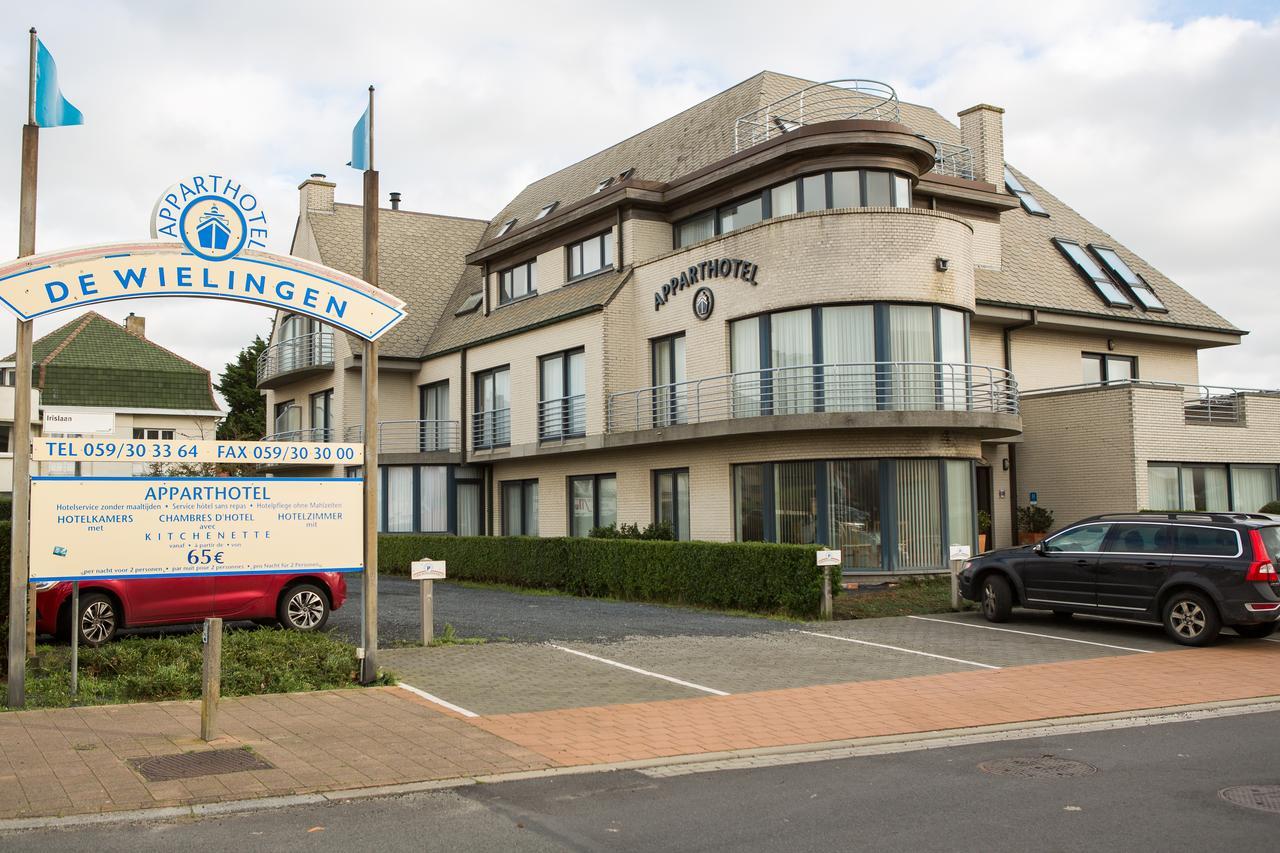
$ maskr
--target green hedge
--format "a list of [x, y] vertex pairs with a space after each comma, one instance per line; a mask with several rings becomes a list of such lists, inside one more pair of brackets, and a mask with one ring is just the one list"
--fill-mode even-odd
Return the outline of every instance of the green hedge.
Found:
[[527, 588], [556, 590], [576, 595], [681, 604], [764, 613], [787, 613], [805, 618], [819, 614], [822, 572], [815, 564], [817, 546], [746, 543], [678, 542], [575, 538], [497, 537], [457, 537], [391, 534], [379, 538], [379, 572], [408, 576], [411, 561], [426, 558], [447, 560], [450, 578], [507, 584]]
[[9, 600], [10, 555], [10, 539], [11, 521], [7, 520], [0, 521], [0, 671], [7, 672], [7, 651]]
[[12, 496], [4, 495], [0, 497], [0, 520], [11, 520], [12, 516]]

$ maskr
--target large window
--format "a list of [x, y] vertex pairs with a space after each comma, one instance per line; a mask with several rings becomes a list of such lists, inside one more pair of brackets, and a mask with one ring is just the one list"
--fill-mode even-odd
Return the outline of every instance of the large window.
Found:
[[1083, 382], [1089, 384], [1109, 382], [1120, 382], [1138, 378], [1138, 369], [1137, 357], [1086, 352], [1082, 354]]
[[682, 384], [685, 380], [685, 337], [684, 332], [651, 341], [653, 400], [653, 422], [656, 427], [686, 422], [686, 390]]
[[767, 541], [824, 545], [841, 550], [845, 570], [898, 570], [935, 569], [946, 565], [950, 545], [973, 545], [975, 534], [973, 466], [969, 460], [909, 459], [866, 459], [862, 460], [800, 461], [735, 465], [733, 470], [735, 537], [740, 541]]
[[671, 525], [677, 540], [690, 540], [689, 489], [689, 469], [656, 470], [653, 475], [654, 509], [654, 519], [659, 523], [665, 522]]
[[1133, 307], [1126, 295], [1077, 242], [1054, 237], [1052, 241], [1082, 277], [1091, 283], [1098, 294], [1107, 305], [1114, 307]]
[[866, 207], [911, 207], [911, 182], [907, 176], [892, 171], [863, 169], [823, 172], [790, 180], [709, 211], [703, 211], [680, 222], [674, 228], [675, 248], [681, 248], [717, 235], [725, 234], [770, 218], [806, 211], [839, 208]]
[[617, 495], [616, 476], [611, 474], [569, 477], [569, 502], [570, 536], [588, 536], [592, 530], [598, 527], [608, 527], [617, 524]]
[[1280, 469], [1276, 465], [1198, 464], [1152, 462], [1148, 466], [1148, 508], [1161, 511], [1256, 512], [1280, 494]]
[[585, 392], [585, 350], [579, 349], [540, 358], [539, 439], [558, 439], [585, 435], [586, 419]]
[[588, 276], [612, 266], [613, 262], [613, 238], [612, 231], [607, 231], [568, 246], [569, 264], [569, 281]]
[[333, 440], [332, 427], [332, 410], [333, 390], [330, 389], [310, 395], [310, 421], [311, 431], [310, 440], [326, 442]]
[[473, 434], [473, 443], [475, 448], [488, 448], [510, 445], [510, 379], [509, 368], [505, 366], [475, 373], [475, 412]]
[[503, 535], [512, 536], [538, 536], [538, 480], [534, 480], [511, 481], [502, 483], [502, 523]]
[[[301, 429], [301, 419], [302, 409], [291, 400], [275, 404], [273, 418], [273, 434], [286, 438], [296, 437]], [[146, 438], [146, 435], [138, 435], [139, 430], [135, 430], [135, 438]]]
[[[400, 532], [451, 533], [449, 522], [450, 511], [448, 493], [448, 467], [441, 465], [393, 465], [380, 467], [379, 528], [380, 532]], [[359, 469], [348, 469], [348, 475], [358, 476]]]
[[499, 273], [499, 305], [504, 304], [522, 298], [536, 294], [536, 261], [530, 261], [504, 270]]
[[740, 417], [775, 414], [945, 408], [962, 410], [969, 407], [971, 381], [968, 352], [968, 319], [966, 313], [934, 305], [827, 305], [736, 320], [730, 326], [733, 416]]
[[420, 413], [419, 449], [425, 452], [451, 449], [452, 423], [449, 419], [449, 381], [445, 380], [422, 386], [420, 390]]
[[1166, 312], [1167, 308], [1152, 290], [1146, 280], [1132, 270], [1116, 251], [1110, 248], [1091, 244], [1089, 248], [1115, 278], [1126, 286], [1134, 297], [1145, 310]]

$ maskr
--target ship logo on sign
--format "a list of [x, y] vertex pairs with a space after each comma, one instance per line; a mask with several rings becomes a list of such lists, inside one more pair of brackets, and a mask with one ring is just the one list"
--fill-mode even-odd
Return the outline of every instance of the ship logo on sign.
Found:
[[693, 314], [700, 320], [707, 320], [712, 314], [714, 307], [714, 293], [707, 287], [701, 287], [695, 292], [693, 302]]
[[190, 177], [169, 188], [156, 203], [152, 219], [152, 237], [158, 239], [165, 237], [180, 240], [193, 255], [208, 261], [220, 261], [235, 257], [247, 248], [264, 248], [268, 232], [265, 213], [260, 210], [256, 196], [246, 191], [237, 180], [211, 174]]

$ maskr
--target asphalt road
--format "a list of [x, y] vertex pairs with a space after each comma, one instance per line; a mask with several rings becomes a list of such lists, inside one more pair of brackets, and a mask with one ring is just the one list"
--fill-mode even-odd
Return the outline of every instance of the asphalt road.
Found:
[[[1280, 712], [809, 763], [658, 778], [630, 771], [479, 785], [457, 790], [192, 821], [30, 832], [0, 836], [0, 850], [102, 851], [270, 849], [276, 851], [375, 849], [382, 851], [786, 851], [990, 851], [1229, 850], [1235, 853], [1276, 850], [1280, 816], [1224, 803], [1217, 793], [1229, 785], [1280, 784]], [[983, 773], [976, 765], [993, 759], [1049, 755], [1096, 766], [1096, 774], [1073, 778], [1018, 779]]]
[[[522, 642], [571, 641], [612, 641], [635, 636], [739, 636], [787, 630], [791, 623], [761, 618], [731, 616], [687, 608], [550, 595], [539, 595], [463, 586], [446, 581], [434, 583], [434, 625], [438, 636], [449, 622], [458, 636]], [[379, 579], [380, 646], [420, 640], [420, 583], [396, 576]], [[347, 602], [331, 615], [330, 627], [343, 637], [358, 643], [360, 628], [360, 575], [349, 577]]]

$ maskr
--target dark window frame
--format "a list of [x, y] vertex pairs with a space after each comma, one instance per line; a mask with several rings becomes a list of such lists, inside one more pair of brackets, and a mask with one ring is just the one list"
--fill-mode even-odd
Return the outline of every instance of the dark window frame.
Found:
[[[419, 433], [419, 449], [423, 452], [448, 449], [450, 439], [448, 425], [442, 431], [438, 425], [442, 422], [447, 424], [450, 420], [448, 408], [451, 404], [450, 395], [450, 379], [443, 379], [419, 385], [419, 420], [421, 421]], [[444, 391], [445, 410], [444, 417], [428, 418], [427, 408], [428, 396], [434, 393], [438, 394], [442, 387]], [[436, 425], [429, 426], [427, 422], [434, 422]]]
[[[1143, 276], [1135, 270], [1119, 253], [1114, 247], [1103, 244], [1088, 243], [1087, 248], [1104, 272], [1110, 275], [1117, 285], [1130, 294], [1135, 303], [1145, 311], [1159, 313], [1168, 313], [1168, 309]], [[1136, 286], [1125, 279], [1121, 270], [1117, 269], [1113, 263], [1106, 258], [1105, 252], [1112, 253], [1139, 282]], [[1150, 304], [1141, 294], [1149, 294], [1156, 304]]]
[[1022, 207], [1028, 214], [1045, 218], [1050, 218], [1050, 214], [1032, 193], [1023, 186], [1019, 180], [1006, 165], [1004, 169], [1005, 186], [1019, 201]]
[[[570, 272], [566, 279], [566, 284], [572, 283], [596, 276], [613, 270], [613, 229], [609, 228], [603, 231], [590, 235], [565, 246], [566, 256], [566, 270]], [[576, 275], [572, 274], [574, 255], [574, 250], [579, 250], [581, 260], [585, 261], [585, 253], [580, 252], [586, 243], [600, 237], [599, 267], [588, 272], [581, 272]], [[585, 262], [580, 266], [585, 267]]]
[[[484, 409], [480, 408], [483, 401], [482, 384], [485, 378], [494, 377], [496, 386], [496, 375], [504, 371], [508, 373], [508, 387], [510, 387], [510, 364], [505, 364], [478, 371], [472, 373], [473, 380], [472, 389], [475, 393], [473, 405], [473, 420], [485, 414], [500, 412], [500, 409]], [[473, 448], [484, 449], [490, 449], [510, 446], [510, 404], [507, 405], [508, 419], [506, 431], [506, 441], [500, 442], [477, 443], [478, 432], [473, 430], [472, 440]], [[495, 418], [491, 429], [495, 435], [499, 432]]]
[[617, 476], [615, 472], [606, 473], [578, 475], [571, 475], [566, 478], [567, 512], [567, 518], [566, 532], [571, 537], [576, 536], [573, 532], [573, 486], [576, 481], [592, 481], [592, 530], [601, 527], [600, 506], [600, 480], [613, 479], [615, 483], [615, 497]]
[[[536, 277], [536, 258], [510, 266], [497, 272], [499, 297], [499, 307], [537, 296]], [[514, 271], [522, 267], [526, 268], [527, 291], [519, 295], [512, 295], [509, 291], [508, 281], [514, 283]]]
[[[499, 493], [502, 510], [502, 536], [538, 536], [537, 532], [530, 533], [524, 530], [525, 512], [528, 503], [530, 492], [538, 488], [539, 480], [534, 477], [514, 480], [504, 480], [499, 482]], [[520, 523], [521, 533], [511, 533], [510, 519], [512, 515], [508, 512], [507, 489], [512, 487], [518, 488], [520, 492]]]
[[[1101, 383], [1119, 382], [1139, 379], [1139, 356], [1120, 355], [1087, 351], [1081, 351], [1082, 362], [1087, 359], [1100, 361], [1100, 368], [1099, 373]], [[1113, 379], [1108, 376], [1108, 366], [1109, 362], [1128, 362], [1131, 367], [1131, 375], [1126, 379]]]
[[[132, 431], [133, 440], [151, 441], [170, 440], [174, 440], [175, 436], [175, 430], [170, 428], [138, 427], [134, 427]], [[156, 432], [157, 436], [148, 436], [147, 432]], [[290, 400], [286, 405], [293, 404]]]
[[[654, 469], [651, 474], [652, 508], [654, 524], [660, 523], [659, 477], [669, 474], [672, 478], [672, 505], [673, 519], [672, 524], [673, 532], [677, 541], [681, 541], [681, 534], [682, 528], [679, 516], [679, 474], [684, 474], [688, 480], [691, 470], [685, 466], [672, 468]], [[684, 526], [691, 527], [691, 519], [683, 519]], [[691, 482], [687, 489], [691, 496]], [[685, 530], [685, 534], [691, 534], [690, 530]], [[692, 504], [690, 500], [689, 505], [691, 513]]]
[[[585, 346], [581, 346], [569, 349], [538, 356], [538, 435], [539, 441], [547, 440], [556, 441], [568, 438], [580, 438], [586, 435], [586, 413], [585, 400], [587, 392], [586, 381]], [[571, 356], [578, 354], [584, 355], [584, 386], [580, 395], [566, 393], [553, 400], [546, 400], [545, 395], [543, 367], [545, 362], [557, 358], [561, 359], [561, 369], [562, 389], [567, 392], [570, 385], [571, 367]], [[542, 413], [546, 404], [559, 401], [561, 433], [551, 435], [544, 435]], [[584, 400], [581, 431], [572, 431], [573, 414], [570, 402], [575, 396], [582, 396]]]
[[[310, 427], [313, 434], [320, 429], [324, 430], [325, 437], [317, 440], [326, 441], [332, 440], [333, 420], [333, 403], [334, 389], [330, 388], [322, 391], [309, 394], [308, 418], [312, 421]], [[325, 423], [321, 426], [317, 426], [314, 422], [314, 416], [316, 409], [316, 402], [317, 398], [323, 399], [324, 405]]]
[[[1096, 278], [1082, 265], [1078, 259], [1072, 256], [1067, 246], [1073, 246], [1087, 258], [1092, 258], [1086, 247], [1077, 241], [1059, 237], [1052, 237], [1051, 241], [1068, 263], [1093, 289], [1096, 295], [1109, 307], [1115, 308], [1134, 309], [1134, 304], [1125, 296], [1126, 288], [1114, 282], [1102, 266], [1097, 266], [1103, 278]], [[1107, 294], [1104, 286], [1114, 288], [1122, 301], [1118, 301]]]

